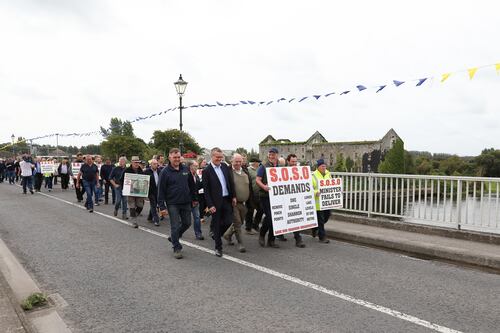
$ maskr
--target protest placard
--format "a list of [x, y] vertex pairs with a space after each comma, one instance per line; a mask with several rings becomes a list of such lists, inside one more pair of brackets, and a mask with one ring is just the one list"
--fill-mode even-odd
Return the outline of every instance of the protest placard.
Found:
[[73, 177], [77, 177], [81, 167], [81, 165], [84, 163], [74, 162], [72, 164], [71, 162], [72, 173]]
[[148, 197], [149, 188], [150, 176], [148, 175], [129, 173], [124, 173], [124, 181], [122, 193], [125, 196], [144, 197]]
[[315, 207], [314, 190], [312, 184], [311, 171], [309, 166], [296, 166], [292, 167], [274, 167], [266, 169], [268, 184], [270, 188], [269, 195], [274, 234], [279, 235], [301, 230], [317, 227], [317, 219]]
[[55, 167], [54, 162], [50, 161], [44, 161], [40, 163], [41, 171], [42, 174], [47, 174], [54, 173], [54, 171]]
[[319, 202], [320, 210], [327, 210], [339, 208], [343, 207], [342, 178], [333, 178], [331, 179], [322, 179], [318, 181], [318, 189], [320, 193]]

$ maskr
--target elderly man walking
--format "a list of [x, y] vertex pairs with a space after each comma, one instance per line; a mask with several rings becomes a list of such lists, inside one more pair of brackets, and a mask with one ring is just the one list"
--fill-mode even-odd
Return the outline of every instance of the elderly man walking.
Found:
[[121, 206], [122, 209], [122, 220], [128, 219], [127, 214], [127, 198], [122, 195], [123, 184], [121, 180], [126, 167], [127, 158], [123, 156], [119, 158], [119, 161], [118, 166], [114, 167], [110, 174], [109, 179], [110, 183], [112, 184], [115, 195], [115, 200], [114, 215], [116, 217]]
[[224, 237], [231, 246], [232, 242], [232, 235], [234, 234], [238, 243], [240, 253], [241, 252], [247, 252], [243, 244], [242, 235], [242, 225], [245, 220], [245, 217], [247, 213], [247, 209], [246, 204], [252, 196], [252, 184], [250, 176], [247, 171], [242, 168], [243, 158], [241, 154], [234, 154], [232, 160], [232, 173], [231, 173], [234, 184], [234, 189], [237, 202], [233, 210], [233, 222], [230, 228], [225, 232]]
[[159, 226], [159, 218], [157, 210], [157, 203], [159, 178], [159, 171], [158, 167], [159, 165], [157, 159], [152, 159], [150, 162], [150, 168], [146, 169], [145, 174], [150, 176], [149, 186], [148, 197], [150, 204], [150, 211], [148, 217], [148, 221], [154, 221], [155, 226]]
[[81, 167], [79, 172], [77, 176], [77, 180], [76, 187], [79, 188], [83, 185], [86, 195], [86, 201], [85, 206], [87, 210], [91, 213], [93, 212], [93, 195], [95, 191], [96, 187], [99, 187], [98, 179], [99, 175], [97, 166], [93, 162], [92, 155], [86, 155], [85, 162]]
[[[138, 224], [136, 218], [142, 210], [144, 206], [144, 198], [130, 195], [131, 196], [127, 196], [127, 203], [129, 208], [130, 216], [132, 219], [132, 228], [138, 228]], [[131, 161], [131, 165], [123, 171], [120, 182], [123, 186], [126, 173], [137, 174], [144, 174], [144, 173], [139, 164], [140, 160], [138, 156], [132, 156]]]

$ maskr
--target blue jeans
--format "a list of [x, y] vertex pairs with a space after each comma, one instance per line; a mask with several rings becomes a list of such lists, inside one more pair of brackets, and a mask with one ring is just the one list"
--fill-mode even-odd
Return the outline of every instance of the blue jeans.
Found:
[[198, 238], [202, 236], [201, 224], [200, 215], [199, 205], [195, 205], [197, 206], [191, 208], [191, 210], [193, 218], [193, 227], [195, 234], [196, 237]]
[[157, 197], [153, 195], [149, 197], [150, 207], [150, 214], [153, 222], [157, 223], [158, 221], [159, 223], [159, 218], [157, 208]]
[[330, 210], [324, 210], [322, 211], [317, 211], [318, 227], [318, 236], [320, 240], [325, 239], [326, 235], [324, 224], [328, 222], [331, 212]]
[[100, 185], [98, 188], [96, 185], [95, 190], [95, 203], [98, 204], [100, 199], [102, 195], [102, 180], [98, 180]]
[[53, 185], [53, 176], [47, 176], [49, 177], [45, 177], [45, 187], [49, 187], [47, 188], [52, 189]]
[[190, 228], [191, 222], [191, 203], [186, 204], [174, 205], [167, 205], [167, 208], [170, 219], [171, 229], [171, 241], [173, 246], [173, 250], [177, 251], [182, 249], [182, 246], [179, 241], [185, 231]]
[[127, 213], [127, 207], [128, 209], [127, 202], [127, 197], [122, 195], [122, 188], [121, 186], [117, 188], [113, 188], [113, 190], [115, 194], [116, 199], [115, 204], [115, 210], [119, 210], [121, 205], [122, 211], [122, 213], [125, 214]]
[[15, 176], [15, 171], [7, 171], [6, 176], [6, 178], [7, 176], [10, 184], [14, 184]]
[[27, 187], [28, 187], [30, 191], [33, 191], [33, 178], [32, 176], [28, 176], [24, 177], [23, 175], [22, 180], [23, 193], [26, 193]]
[[84, 180], [83, 181], [83, 185], [86, 195], [86, 205], [87, 209], [93, 209], [93, 195], [95, 191], [96, 183], [95, 181], [91, 181], [91, 182]]

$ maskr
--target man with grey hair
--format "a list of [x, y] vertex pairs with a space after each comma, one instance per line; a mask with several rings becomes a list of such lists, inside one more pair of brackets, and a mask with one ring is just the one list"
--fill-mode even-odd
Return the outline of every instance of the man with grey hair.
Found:
[[155, 158], [150, 161], [150, 166], [144, 173], [150, 176], [149, 186], [148, 197], [150, 204], [150, 211], [148, 217], [148, 221], [154, 221], [155, 226], [159, 226], [159, 218], [157, 208], [158, 207], [157, 202], [159, 177], [158, 162]]
[[232, 223], [233, 211], [233, 206], [236, 206], [237, 201], [234, 191], [234, 185], [229, 168], [226, 164], [222, 162], [224, 158], [224, 154], [220, 148], [216, 147], [211, 150], [211, 162], [203, 171], [202, 175], [203, 181], [204, 193], [207, 207], [212, 215], [213, 231], [213, 236], [215, 243], [215, 255], [222, 258], [222, 242], [221, 237]]
[[243, 156], [237, 153], [233, 155], [232, 161], [232, 171], [231, 175], [234, 183], [234, 190], [237, 202], [233, 210], [233, 223], [227, 231], [225, 232], [224, 237], [228, 242], [229, 246], [233, 244], [232, 239], [232, 235], [234, 234], [238, 243], [240, 253], [241, 252], [246, 252], [242, 239], [242, 231], [241, 227], [245, 219], [247, 211], [246, 203], [252, 197], [252, 182], [248, 172], [242, 168], [243, 162]]
[[113, 168], [109, 177], [110, 182], [112, 185], [115, 192], [115, 199], [114, 216], [117, 216], [119, 210], [121, 205], [122, 211], [122, 219], [127, 219], [127, 198], [122, 195], [123, 184], [121, 180], [124, 171], [126, 167], [127, 160], [125, 156], [121, 156], [117, 167]]

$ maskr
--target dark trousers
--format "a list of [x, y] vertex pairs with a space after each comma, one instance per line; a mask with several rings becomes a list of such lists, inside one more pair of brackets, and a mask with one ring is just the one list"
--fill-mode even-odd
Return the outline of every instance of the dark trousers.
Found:
[[92, 197], [95, 191], [96, 187], [96, 182], [94, 181], [89, 181], [83, 180], [83, 187], [85, 191], [87, 197], [85, 206], [86, 206], [87, 209], [93, 209], [93, 199]]
[[108, 179], [105, 183], [104, 188], [104, 197], [105, 203], [108, 203], [109, 191], [111, 187], [112, 200], [112, 203], [115, 204], [115, 191], [113, 191], [112, 185]]
[[43, 175], [40, 173], [36, 173], [34, 176], [34, 189], [38, 191], [42, 190], [41, 189], [42, 184], [43, 180]]
[[260, 229], [260, 236], [265, 237], [266, 233], [269, 232], [268, 235], [268, 242], [274, 241], [275, 239], [272, 222], [271, 214], [270, 201], [269, 197], [261, 197], [260, 200], [263, 211], [265, 215], [262, 226]]
[[167, 208], [170, 219], [171, 229], [171, 235], [170, 235], [173, 248], [174, 251], [178, 251], [182, 249], [182, 246], [179, 241], [185, 231], [188, 230], [191, 224], [191, 205], [189, 202], [188, 204], [176, 205], [167, 205]]
[[78, 179], [74, 178], [74, 183], [76, 196], [78, 201], [82, 201], [83, 199], [83, 197], [84, 189], [82, 185], [80, 187], [76, 187], [77, 180]]
[[150, 211], [148, 215], [148, 219], [149, 218], [154, 222], [159, 222], [159, 219], [157, 207], [157, 196], [153, 194], [148, 197], [149, 198], [150, 206]]
[[[262, 220], [263, 214], [264, 214], [259, 199], [253, 199], [255, 200], [250, 200], [248, 201], [249, 205], [247, 206], [248, 210], [245, 219], [245, 226], [246, 230], [251, 230], [252, 228], [257, 229], [259, 226]], [[255, 213], [255, 218], [254, 216]]]
[[69, 180], [69, 175], [67, 174], [62, 174], [60, 175], [61, 179], [61, 187], [62, 189], [66, 189], [68, 188]]
[[23, 193], [26, 193], [27, 187], [28, 187], [31, 192], [33, 190], [32, 179], [33, 181], [32, 176], [28, 176], [26, 177], [22, 177], [22, 181]]
[[331, 212], [330, 210], [325, 210], [321, 211], [317, 211], [318, 228], [314, 228], [317, 230], [319, 239], [325, 239], [326, 235], [325, 229], [324, 228], [324, 224], [328, 222], [329, 218], [330, 218]]
[[233, 213], [233, 209], [231, 200], [228, 196], [223, 198], [222, 205], [216, 211], [212, 216], [212, 221], [214, 238], [215, 242], [215, 250], [222, 250], [222, 236], [232, 224]]

